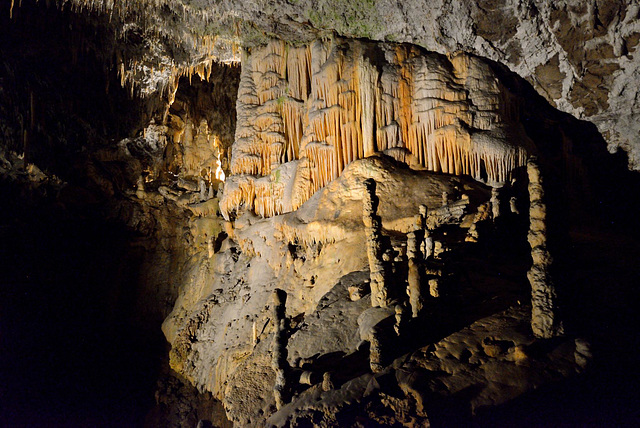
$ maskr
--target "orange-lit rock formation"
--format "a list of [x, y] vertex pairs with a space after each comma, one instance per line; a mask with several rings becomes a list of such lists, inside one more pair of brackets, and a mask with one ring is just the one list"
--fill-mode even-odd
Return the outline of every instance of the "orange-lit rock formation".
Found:
[[282, 41], [272, 41], [266, 46], [245, 52], [237, 103], [238, 123], [231, 161], [231, 175], [221, 205], [222, 213], [228, 218], [243, 208], [267, 217], [295, 210], [315, 192], [336, 178], [349, 163], [377, 152], [383, 152], [415, 168], [459, 175], [469, 175], [480, 181], [499, 186], [508, 179], [512, 169], [524, 165], [531, 144], [518, 124], [519, 114], [518, 100], [500, 81], [490, 66], [478, 58], [462, 53], [448, 57], [426, 52], [414, 46], [369, 43], [352, 40], [333, 39], [328, 41], [317, 40], [308, 46], [290, 47]]

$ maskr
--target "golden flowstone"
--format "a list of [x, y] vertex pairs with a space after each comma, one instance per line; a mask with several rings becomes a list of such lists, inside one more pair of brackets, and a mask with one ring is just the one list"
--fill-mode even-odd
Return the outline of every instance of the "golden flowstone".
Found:
[[[531, 145], [519, 122], [519, 106], [517, 97], [505, 88], [489, 65], [478, 58], [463, 54], [447, 57], [410, 46], [376, 44], [351, 40], [334, 39], [327, 41], [316, 41], [305, 47], [290, 47], [278, 40], [244, 54], [237, 104], [237, 127], [231, 162], [231, 174], [220, 206], [225, 218], [241, 209], [249, 209], [263, 216], [268, 217], [297, 209], [314, 193], [339, 176], [349, 162], [381, 152], [416, 167], [438, 172], [470, 176], [492, 185], [499, 185], [508, 180], [513, 169], [524, 165]], [[295, 160], [294, 167], [282, 167]]]

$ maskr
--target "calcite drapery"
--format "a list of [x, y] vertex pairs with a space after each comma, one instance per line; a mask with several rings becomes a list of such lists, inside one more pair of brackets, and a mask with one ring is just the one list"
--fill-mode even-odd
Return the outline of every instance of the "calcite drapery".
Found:
[[[295, 210], [315, 192], [340, 175], [346, 164], [377, 152], [383, 152], [402, 162], [433, 171], [455, 174], [466, 174], [493, 185], [499, 185], [509, 179], [510, 170], [525, 164], [529, 142], [518, 122], [518, 101], [501, 83], [489, 65], [478, 58], [462, 53], [449, 57], [426, 52], [414, 46], [369, 43], [355, 40], [334, 39], [327, 41], [317, 40], [308, 46], [291, 47], [278, 40], [271, 41], [267, 46], [244, 53], [240, 86], [237, 103], [238, 123], [232, 156], [230, 184], [221, 203], [222, 214], [227, 218], [242, 209], [250, 209], [265, 217]], [[282, 165], [296, 160], [295, 170], [283, 175]]]

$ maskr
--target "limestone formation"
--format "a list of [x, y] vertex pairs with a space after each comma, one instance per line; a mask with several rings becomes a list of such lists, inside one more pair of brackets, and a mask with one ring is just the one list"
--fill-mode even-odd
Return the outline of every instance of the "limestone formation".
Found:
[[395, 319], [394, 330], [397, 336], [402, 336], [405, 329], [406, 319], [406, 310], [404, 305], [399, 304], [394, 307], [395, 313]]
[[332, 378], [332, 373], [329, 371], [323, 374], [322, 386], [322, 390], [325, 391], [329, 391], [334, 389], [335, 387]]
[[207, 188], [204, 179], [200, 178], [198, 181], [199, 185], [199, 193], [200, 201], [203, 202], [207, 200]]
[[440, 297], [441, 293], [440, 287], [441, 281], [441, 279], [436, 277], [437, 278], [432, 278], [428, 280], [429, 288], [429, 292], [431, 296], [432, 297], [436, 298]]
[[412, 312], [412, 317], [417, 318], [422, 310], [424, 304], [421, 287], [422, 287], [421, 274], [420, 276], [421, 266], [419, 252], [417, 248], [416, 232], [410, 232], [407, 236], [408, 273], [408, 290], [409, 300]]
[[499, 195], [499, 190], [496, 186], [491, 189], [491, 196], [490, 201], [493, 219], [495, 221], [500, 217], [501, 211]]
[[[415, 163], [425, 169], [459, 175], [464, 174], [498, 185], [508, 180], [513, 169], [524, 164], [530, 141], [513, 122], [518, 120], [518, 103], [496, 77], [491, 69], [473, 57], [461, 54], [446, 58], [403, 46], [371, 45], [367, 43], [336, 38], [329, 41], [317, 40], [307, 46], [287, 48], [283, 41], [273, 40], [264, 47], [244, 53], [237, 107], [238, 124], [231, 162], [230, 186], [222, 197], [221, 210], [226, 219], [243, 208], [267, 217], [295, 210], [319, 189], [338, 177], [350, 162], [380, 152], [406, 163]], [[378, 64], [364, 53], [379, 49]], [[293, 174], [284, 174], [280, 166], [292, 162]]]
[[423, 256], [424, 260], [427, 260], [434, 255], [434, 250], [435, 244], [433, 239], [429, 230], [425, 229], [424, 234], [424, 247]]
[[272, 357], [271, 366], [275, 373], [275, 382], [273, 391], [277, 409], [279, 409], [286, 403], [287, 397], [287, 376], [290, 369], [287, 359], [287, 348], [288, 336], [286, 322], [287, 322], [285, 313], [287, 293], [280, 289], [276, 289], [272, 294], [273, 307], [271, 313], [272, 318], [275, 328], [275, 332], [272, 345]]
[[479, 235], [477, 229], [477, 224], [475, 221], [469, 228], [466, 236], [465, 239], [466, 242], [478, 242]]
[[384, 368], [383, 360], [384, 356], [384, 345], [380, 330], [375, 327], [371, 333], [370, 340], [370, 355], [369, 359], [370, 363], [370, 368], [373, 373], [377, 373], [383, 370]]
[[212, 236], [207, 238], [207, 243], [208, 257], [211, 258], [212, 258], [215, 253], [214, 242], [215, 238]]
[[386, 282], [386, 266], [383, 259], [385, 253], [382, 241], [382, 230], [381, 219], [377, 214], [377, 210], [379, 201], [376, 195], [376, 182], [370, 178], [364, 181], [363, 204], [363, 221], [365, 228], [366, 241], [370, 272], [371, 303], [373, 307], [386, 307], [389, 299], [389, 293]]
[[531, 254], [533, 261], [532, 267], [527, 274], [531, 286], [532, 300], [531, 326], [534, 334], [541, 338], [550, 338], [563, 333], [562, 322], [558, 313], [558, 298], [555, 285], [550, 274], [550, 269], [553, 261], [547, 247], [547, 210], [544, 196], [543, 179], [536, 159], [532, 158], [527, 163], [527, 170], [529, 181], [528, 187], [530, 200], [530, 207], [529, 214], [530, 224], [527, 238], [531, 248]]
[[349, 296], [351, 301], [355, 301], [359, 300], [371, 291], [369, 286], [370, 280], [368, 280], [365, 282], [349, 286], [348, 288]]
[[[47, 306], [34, 322], [10, 322], [8, 367], [66, 376], [22, 362], [24, 349], [70, 366], [95, 359], [73, 347], [77, 341], [59, 341], [58, 330], [73, 338], [86, 327], [83, 319], [70, 319], [61, 329], [38, 322], [72, 314], [96, 314], [96, 332], [118, 328], [98, 350], [118, 344], [135, 353], [154, 340], [160, 324], [171, 350], [139, 358], [144, 363], [168, 359], [171, 382], [160, 379], [155, 399], [162, 413], [147, 419], [150, 426], [227, 426], [226, 417], [235, 426], [385, 426], [472, 425], [492, 419], [492, 408], [518, 398], [519, 423], [531, 398], [543, 407], [548, 397], [528, 392], [567, 387], [559, 380], [586, 370], [594, 354], [603, 378], [622, 382], [623, 376], [610, 377], [623, 346], [633, 350], [632, 304], [617, 304], [632, 293], [637, 242], [618, 248], [609, 241], [626, 237], [582, 223], [565, 225], [579, 243], [572, 248], [578, 273], [566, 268], [557, 247], [563, 201], [578, 218], [583, 207], [603, 209], [612, 181], [634, 199], [637, 180], [614, 168], [623, 156], [607, 157], [604, 150], [624, 146], [638, 168], [639, 90], [640, 7], [633, 0], [583, 2], [524, 0], [455, 2], [294, 0], [288, 1], [69, 0], [53, 2], [11, 2], [0, 47], [0, 240], [9, 322]], [[19, 402], [22, 390], [49, 397], [48, 384], [18, 371], [7, 376], [9, 419], [17, 426], [44, 419], [54, 426], [65, 410]], [[566, 283], [584, 334], [595, 342], [563, 336], [557, 294]], [[520, 250], [518, 209], [529, 206], [532, 269]], [[524, 191], [512, 181], [528, 169], [530, 202], [517, 204]], [[137, 363], [113, 348], [113, 360], [135, 364], [121, 373], [138, 372]], [[630, 211], [624, 199], [611, 222]], [[532, 308], [520, 302], [531, 286]], [[50, 347], [31, 346], [41, 336]], [[535, 90], [564, 113], [551, 109]], [[525, 162], [532, 153], [541, 163]]]
[[442, 195], [442, 206], [447, 206], [449, 203], [449, 194], [447, 192], [443, 192]]
[[423, 231], [426, 227], [426, 223], [428, 215], [428, 208], [426, 205], [422, 204], [419, 207], [419, 220], [418, 229]]
[[145, 197], [145, 193], [144, 180], [142, 176], [139, 176], [136, 185], [136, 196], [140, 199], [144, 199]]
[[513, 196], [510, 199], [510, 210], [512, 214], [514, 214], [519, 215], [520, 213], [518, 207], [517, 197]]
[[[212, 63], [239, 62], [238, 37], [251, 47], [268, 42], [263, 34], [279, 33], [298, 42], [309, 41], [317, 31], [334, 31], [341, 36], [414, 44], [429, 51], [444, 54], [463, 51], [501, 63], [532, 84], [535, 90], [550, 103], [564, 112], [592, 121], [606, 139], [612, 151], [620, 147], [629, 152], [630, 165], [638, 169], [640, 148], [635, 140], [639, 129], [636, 75], [639, 68], [634, 56], [638, 48], [638, 4], [633, 0], [595, 2], [556, 2], [514, 0], [486, 5], [482, 2], [440, 2], [425, 9], [424, 2], [395, 3], [388, 1], [355, 5], [350, 2], [321, 1], [317, 4], [309, 0], [294, 1], [274, 0], [265, 13], [257, 13], [255, 3], [236, 0], [222, 0], [218, 8], [169, 0], [150, 2], [135, 1], [73, 0], [64, 3], [79, 12], [100, 11], [111, 17], [119, 44], [127, 44], [132, 30], [151, 39], [134, 57], [120, 58], [117, 65], [123, 80], [146, 96], [159, 92], [173, 94], [176, 80], [181, 76], [208, 75]], [[188, 56], [179, 60], [173, 55], [177, 50]], [[171, 20], [165, 18], [167, 9], [172, 10]], [[12, 1], [13, 8], [14, 16], [19, 3]]]

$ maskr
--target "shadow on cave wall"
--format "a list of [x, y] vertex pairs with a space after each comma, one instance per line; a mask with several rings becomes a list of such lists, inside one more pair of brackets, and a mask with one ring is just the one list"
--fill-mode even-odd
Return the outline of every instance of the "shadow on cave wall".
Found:
[[2, 277], [0, 284], [0, 424], [4, 426], [106, 426], [141, 425], [146, 410], [151, 406], [159, 355], [163, 350], [163, 338], [158, 334], [146, 334], [130, 325], [138, 278], [138, 268], [143, 255], [133, 253], [130, 246], [131, 234], [122, 228], [64, 209], [57, 200], [38, 198], [32, 205], [15, 187], [2, 183], [0, 193], [2, 200], [13, 199], [17, 203], [5, 206], [0, 217], [0, 259], [2, 263]]
[[[116, 222], [106, 222], [108, 197], [87, 176], [89, 152], [136, 133], [157, 108], [155, 99], [144, 103], [130, 99], [113, 69], [113, 37], [105, 17], [93, 16], [90, 21], [79, 19], [73, 13], [33, 2], [23, 2], [10, 20], [3, 7], [0, 19], [0, 143], [3, 149], [26, 153], [24, 159], [69, 182], [63, 190], [46, 184], [36, 186], [20, 180], [0, 180], [0, 377], [0, 426], [140, 426], [153, 402], [153, 390], [165, 344], [156, 319], [152, 327], [133, 324], [139, 290], [140, 266], [145, 257], [143, 248], [130, 245], [141, 236]], [[125, 178], [113, 180], [117, 191], [130, 185]]]

